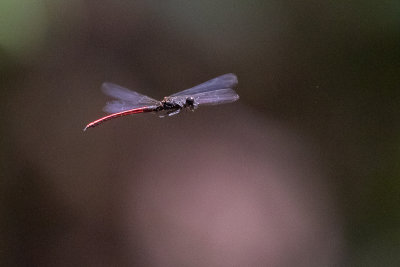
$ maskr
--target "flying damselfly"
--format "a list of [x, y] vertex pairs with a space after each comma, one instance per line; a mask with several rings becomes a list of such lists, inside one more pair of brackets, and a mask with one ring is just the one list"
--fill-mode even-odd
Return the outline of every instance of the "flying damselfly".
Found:
[[176, 115], [183, 109], [188, 109], [193, 111], [200, 106], [207, 105], [215, 105], [233, 102], [239, 99], [239, 95], [232, 89], [237, 85], [238, 81], [236, 75], [231, 73], [220, 76], [201, 84], [163, 98], [163, 100], [159, 101], [144, 95], [112, 83], [103, 83], [102, 89], [105, 94], [116, 99], [107, 103], [103, 110], [111, 115], [103, 117], [92, 122], [87, 125], [84, 130], [94, 127], [108, 120], [127, 115], [134, 114], [152, 112], [160, 113], [160, 117]]

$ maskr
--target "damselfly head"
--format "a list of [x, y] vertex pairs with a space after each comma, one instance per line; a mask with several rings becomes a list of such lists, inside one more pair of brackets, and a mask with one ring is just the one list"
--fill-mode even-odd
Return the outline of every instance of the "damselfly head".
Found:
[[187, 97], [186, 100], [186, 106], [191, 107], [194, 105], [194, 98], [192, 97]]

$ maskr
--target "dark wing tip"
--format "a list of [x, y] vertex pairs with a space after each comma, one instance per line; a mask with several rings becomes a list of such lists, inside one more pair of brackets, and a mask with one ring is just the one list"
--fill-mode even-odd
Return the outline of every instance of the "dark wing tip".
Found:
[[237, 76], [233, 73], [230, 73], [222, 75], [219, 77], [216, 78], [224, 79], [230, 83], [232, 87], [234, 87], [238, 84], [238, 80]]
[[103, 82], [100, 87], [103, 92], [104, 93], [108, 95], [114, 88], [120, 88], [120, 86], [116, 84], [108, 82]]

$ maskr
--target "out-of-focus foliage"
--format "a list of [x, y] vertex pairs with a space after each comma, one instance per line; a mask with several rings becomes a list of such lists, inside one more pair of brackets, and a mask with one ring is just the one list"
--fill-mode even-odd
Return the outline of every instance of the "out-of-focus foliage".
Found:
[[2, 0], [0, 3], [0, 47], [3, 51], [3, 52], [19, 58], [30, 57], [38, 52], [45, 43], [46, 35], [49, 28], [48, 10], [46, 8], [46, 2], [42, 0], [33, 1], [27, 0], [20, 0], [16, 1], [10, 0]]

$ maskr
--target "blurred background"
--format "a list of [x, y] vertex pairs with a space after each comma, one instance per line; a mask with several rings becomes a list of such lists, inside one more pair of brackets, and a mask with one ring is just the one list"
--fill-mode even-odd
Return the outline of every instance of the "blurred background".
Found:
[[[385, 266], [399, 266], [400, 262], [400, 91], [400, 1], [245, 1], [241, 0], [201, 1], [138, 1], [82, 0], [60, 1], [0, 0], [0, 7], [0, 164], [0, 266]], [[81, 131], [87, 123], [104, 115], [102, 108], [107, 100], [98, 88], [105, 81], [113, 82], [158, 99], [231, 71], [240, 79], [237, 91], [241, 99], [233, 104], [201, 108], [195, 112], [162, 119], [150, 113], [112, 120], [85, 132]]]

